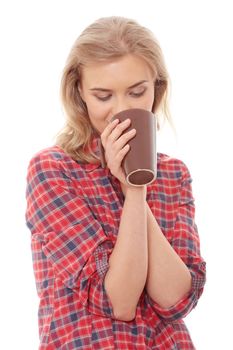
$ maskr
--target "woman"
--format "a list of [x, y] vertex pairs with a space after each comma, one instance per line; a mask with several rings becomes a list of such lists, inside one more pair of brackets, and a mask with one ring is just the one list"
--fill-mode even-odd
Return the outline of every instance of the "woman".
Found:
[[[199, 239], [194, 219], [194, 205], [189, 171], [183, 162], [158, 153], [157, 178], [151, 185], [135, 187], [128, 185], [121, 164], [129, 149], [128, 141], [137, 134], [135, 130], [122, 134], [131, 122], [111, 121], [112, 116], [123, 110], [131, 108], [141, 108], [166, 116], [167, 104], [168, 76], [160, 47], [150, 31], [131, 20], [119, 17], [101, 18], [85, 29], [75, 43], [69, 55], [63, 75], [61, 88], [63, 104], [67, 115], [66, 126], [59, 135], [56, 145], [40, 152], [31, 159], [28, 171], [27, 204], [27, 224], [31, 231], [34, 270], [40, 302], [39, 315], [40, 349], [167, 349], [195, 349], [183, 319], [197, 304], [205, 283], [205, 263], [200, 255]], [[101, 167], [98, 143], [100, 137], [104, 151], [107, 167]]]

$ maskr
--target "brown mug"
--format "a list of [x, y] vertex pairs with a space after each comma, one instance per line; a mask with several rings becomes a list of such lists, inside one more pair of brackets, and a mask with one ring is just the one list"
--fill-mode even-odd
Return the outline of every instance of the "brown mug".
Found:
[[[131, 119], [131, 125], [122, 133], [124, 134], [132, 129], [136, 129], [136, 135], [129, 141], [130, 149], [122, 161], [122, 165], [125, 172], [128, 184], [135, 186], [147, 185], [151, 183], [156, 179], [157, 169], [156, 144], [156, 117], [152, 112], [142, 109], [137, 109], [133, 109], [123, 110], [114, 116], [111, 120], [119, 119], [120, 123], [127, 119]], [[104, 163], [103, 148], [102, 150], [102, 164]]]

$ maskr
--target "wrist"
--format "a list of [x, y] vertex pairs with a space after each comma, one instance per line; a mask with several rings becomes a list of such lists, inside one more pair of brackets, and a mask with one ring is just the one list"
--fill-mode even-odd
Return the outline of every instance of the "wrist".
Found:
[[122, 188], [124, 195], [128, 197], [139, 197], [143, 199], [146, 199], [147, 190], [147, 186], [145, 185], [141, 186], [137, 186], [125, 185], [123, 190], [123, 188]]

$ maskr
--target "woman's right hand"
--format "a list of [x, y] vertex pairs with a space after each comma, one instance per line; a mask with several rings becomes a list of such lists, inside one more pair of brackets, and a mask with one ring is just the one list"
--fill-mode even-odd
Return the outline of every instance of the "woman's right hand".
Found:
[[123, 185], [127, 185], [125, 172], [122, 167], [122, 161], [130, 149], [128, 142], [132, 138], [136, 135], [136, 131], [137, 130], [133, 129], [123, 134], [124, 130], [128, 128], [131, 122], [130, 119], [126, 119], [125, 121], [121, 122], [117, 119], [108, 124], [101, 135], [101, 139], [105, 152], [105, 157], [107, 165], [112, 175], [114, 175]]

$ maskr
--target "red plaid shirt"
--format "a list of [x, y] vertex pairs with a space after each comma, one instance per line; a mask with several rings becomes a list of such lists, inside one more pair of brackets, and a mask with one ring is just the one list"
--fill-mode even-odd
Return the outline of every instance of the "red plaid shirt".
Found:
[[157, 178], [147, 189], [147, 201], [166, 238], [188, 267], [192, 276], [192, 289], [188, 296], [169, 309], [162, 308], [150, 298], [145, 289], [138, 302], [135, 319], [129, 322], [119, 321], [114, 318], [112, 307], [104, 288], [104, 278], [108, 268], [108, 260], [116, 241], [124, 199], [117, 179], [106, 169], [97, 164], [78, 163], [65, 154], [57, 145], [40, 152], [31, 160], [28, 171], [27, 198], [27, 210], [26, 214], [27, 224], [32, 234], [33, 265], [38, 293], [40, 299], [39, 318], [40, 350], [67, 350], [80, 349], [84, 350], [97, 349], [144, 350], [149, 349], [172, 350], [178, 349], [187, 350], [194, 349], [189, 333], [182, 319], [195, 307], [202, 292], [205, 281], [205, 263], [200, 255], [199, 239], [194, 219], [194, 201], [192, 196], [190, 175], [185, 165], [180, 161], [158, 153], [158, 167]]

